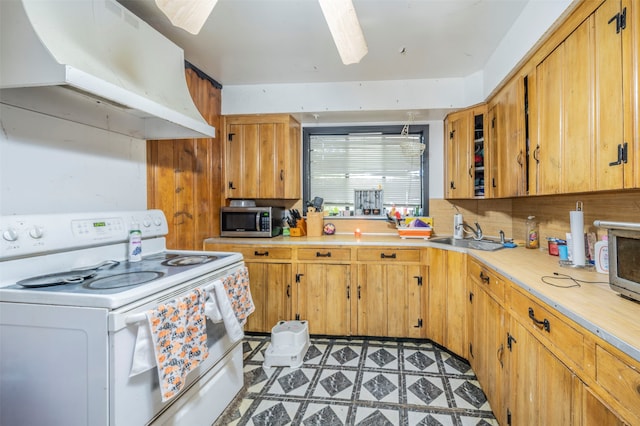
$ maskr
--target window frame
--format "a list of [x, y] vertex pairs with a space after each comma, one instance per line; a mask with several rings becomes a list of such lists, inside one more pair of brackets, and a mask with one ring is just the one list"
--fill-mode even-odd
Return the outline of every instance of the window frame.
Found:
[[[313, 196], [310, 193], [310, 172], [309, 168], [310, 156], [310, 136], [331, 135], [345, 135], [361, 133], [365, 134], [370, 133], [378, 133], [392, 135], [400, 135], [404, 125], [369, 125], [365, 126], [349, 125], [343, 126], [321, 127], [303, 127], [303, 205]], [[422, 204], [421, 208], [423, 216], [429, 216], [429, 125], [409, 125], [409, 134], [414, 135], [420, 135], [423, 143], [425, 144], [425, 149], [421, 159], [422, 175]], [[377, 218], [362, 216], [361, 219], [379, 219]]]

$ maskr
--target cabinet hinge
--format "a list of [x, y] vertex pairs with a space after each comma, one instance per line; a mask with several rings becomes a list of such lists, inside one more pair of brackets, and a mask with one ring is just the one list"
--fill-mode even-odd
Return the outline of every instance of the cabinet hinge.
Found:
[[511, 425], [512, 417], [511, 413], [509, 409], [507, 409], [507, 425]]
[[513, 336], [508, 333], [507, 334], [507, 346], [511, 353], [512, 351], [512, 343], [517, 343], [517, 341]]
[[449, 135], [450, 139], [453, 139], [455, 131], [456, 130], [452, 130]]
[[232, 141], [234, 136], [235, 136], [235, 133], [228, 133], [228, 141]]
[[300, 283], [301, 281], [301, 277], [305, 275], [303, 274], [297, 273], [295, 279], [296, 283]]
[[422, 286], [423, 284], [423, 277], [421, 276], [414, 276], [413, 279], [414, 277], [417, 281], [417, 285], [419, 286]]
[[423, 326], [423, 319], [421, 318], [420, 317], [417, 321], [417, 325], [414, 326], [414, 328], [422, 328]]
[[620, 33], [620, 31], [626, 28], [626, 8], [627, 7], [623, 8], [622, 12], [618, 13], [611, 18], [608, 22], [608, 24], [610, 24], [615, 21], [616, 25], [616, 33]]
[[295, 318], [295, 320], [299, 321], [300, 319], [300, 314], [296, 313]]

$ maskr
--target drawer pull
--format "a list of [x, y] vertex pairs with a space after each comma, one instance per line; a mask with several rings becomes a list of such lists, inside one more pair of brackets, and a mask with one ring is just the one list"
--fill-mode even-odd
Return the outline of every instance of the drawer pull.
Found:
[[391, 253], [393, 254], [388, 255], [384, 253], [381, 253], [380, 257], [383, 259], [388, 258], [395, 259], [396, 257], [396, 253]]
[[490, 282], [490, 278], [487, 274], [486, 276], [483, 271], [481, 271], [479, 276], [482, 282], [483, 281], [485, 284], [489, 284]]
[[534, 323], [542, 329], [543, 329], [548, 332], [550, 332], [550, 325], [549, 321], [545, 318], [545, 319], [541, 321], [535, 318], [535, 316], [533, 308], [529, 307], [528, 314], [529, 312], [529, 318], [533, 320]]
[[331, 255], [331, 252], [323, 253], [325, 254], [318, 252], [316, 252], [316, 257], [329, 257], [330, 259]]
[[269, 252], [267, 251], [262, 252], [256, 251], [254, 251], [254, 255], [257, 256], [269, 256]]

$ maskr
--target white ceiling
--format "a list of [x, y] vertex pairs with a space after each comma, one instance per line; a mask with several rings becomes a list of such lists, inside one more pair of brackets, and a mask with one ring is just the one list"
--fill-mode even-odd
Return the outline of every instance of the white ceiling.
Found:
[[317, 0], [219, 0], [199, 35], [194, 36], [172, 25], [156, 6], [154, 0], [118, 0], [126, 7], [184, 49], [186, 59], [223, 85], [250, 85], [254, 84], [371, 81], [465, 77], [483, 69], [490, 56], [529, 0], [353, 0], [370, 51], [360, 63], [347, 66], [342, 64], [328, 29]]
[[219, 0], [200, 33], [196, 37], [173, 26], [155, 5], [155, 0], [119, 0], [122, 4], [184, 49], [185, 58], [223, 85], [388, 80], [465, 77], [481, 69], [528, 0], [353, 0], [370, 51], [360, 63], [347, 66], [342, 64], [317, 1], [313, 0]]

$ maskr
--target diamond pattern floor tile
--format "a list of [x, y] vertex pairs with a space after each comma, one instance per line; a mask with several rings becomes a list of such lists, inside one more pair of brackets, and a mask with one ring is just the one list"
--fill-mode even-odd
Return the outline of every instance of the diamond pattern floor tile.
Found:
[[214, 425], [267, 425], [271, 426], [284, 425], [324, 426], [361, 425], [366, 426], [401, 425], [406, 426], [421, 425], [492, 426], [497, 424], [487, 400], [469, 364], [464, 360], [425, 340], [312, 337], [301, 368], [278, 367], [263, 368], [264, 354], [270, 342], [270, 336], [248, 335], [243, 342], [245, 387]]

